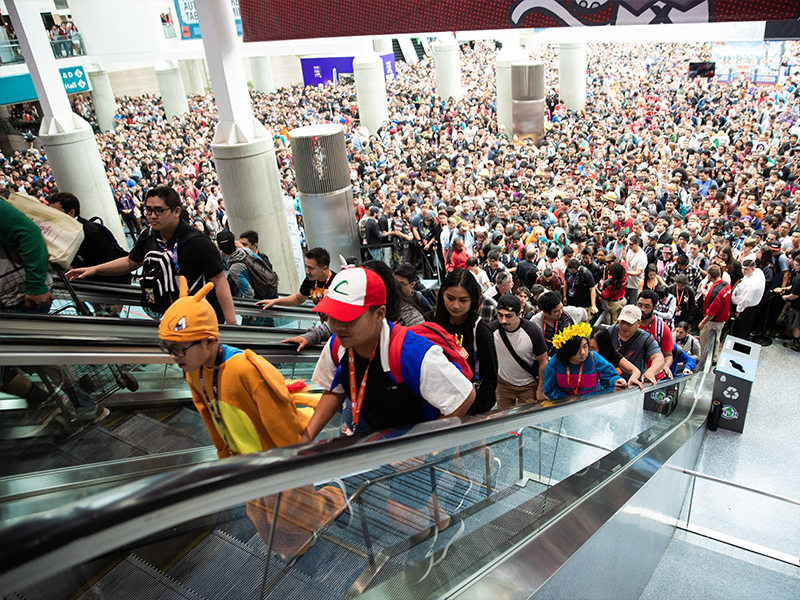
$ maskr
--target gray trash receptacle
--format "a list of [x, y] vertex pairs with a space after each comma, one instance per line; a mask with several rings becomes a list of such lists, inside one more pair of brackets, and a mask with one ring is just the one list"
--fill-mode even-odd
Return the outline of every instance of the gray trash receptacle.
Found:
[[741, 433], [743, 430], [753, 382], [756, 373], [761, 346], [732, 336], [727, 336], [721, 352], [716, 371], [716, 378], [713, 393], [713, 400], [719, 400], [722, 405], [722, 411], [718, 427]]

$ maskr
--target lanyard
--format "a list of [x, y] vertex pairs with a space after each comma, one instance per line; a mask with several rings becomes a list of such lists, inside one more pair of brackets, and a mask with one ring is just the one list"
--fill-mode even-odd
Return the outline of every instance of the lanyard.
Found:
[[361, 382], [360, 386], [356, 395], [354, 395], [356, 387], [355, 360], [354, 350], [352, 348], [347, 351], [348, 355], [349, 371], [350, 394], [352, 405], [352, 421], [354, 426], [358, 423], [363, 402], [370, 366], [377, 349], [378, 345], [377, 343], [372, 352]]
[[678, 294], [678, 291], [676, 287], [676, 293], [677, 307], [679, 311], [681, 306], [683, 297], [685, 293], [685, 289], [680, 291], [680, 294]]
[[169, 249], [165, 241], [160, 240], [162, 239], [157, 239], [157, 243], [162, 250], [168, 254], [169, 254], [176, 269], [179, 273], [179, 264], [177, 250], [178, 241], [176, 240], [171, 251]]
[[318, 287], [316, 279], [314, 282], [314, 288], [311, 295], [312, 300], [316, 305], [321, 299], [320, 294], [324, 292], [327, 285], [331, 278], [333, 273], [329, 271], [329, 273], [325, 283], [322, 288]]
[[[577, 382], [574, 389], [573, 395], [578, 395], [580, 384], [582, 377], [583, 369], [585, 361], [580, 365]], [[567, 385], [570, 386], [570, 381], [571, 373], [567, 365]]]
[[544, 326], [543, 332], [545, 339], [548, 344], [552, 344], [552, 338], [553, 338], [557, 335], [560, 322], [560, 320], [555, 323], [553, 334], [552, 336], [549, 340], [546, 336], [546, 330], [547, 326], [546, 321], [543, 320], [545, 327]]
[[204, 381], [202, 367], [200, 370], [200, 381], [202, 390], [205, 397], [206, 403], [213, 418], [220, 432], [227, 447], [231, 448], [226, 436], [219, 404], [219, 391], [218, 378], [220, 365], [222, 361], [223, 349], [220, 347], [215, 365], [213, 370], [212, 385], [213, 399], [209, 398]]

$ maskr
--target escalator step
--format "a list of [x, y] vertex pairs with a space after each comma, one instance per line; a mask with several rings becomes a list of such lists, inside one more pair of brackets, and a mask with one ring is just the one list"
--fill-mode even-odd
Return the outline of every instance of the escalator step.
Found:
[[60, 445], [62, 451], [66, 452], [80, 460], [85, 464], [142, 456], [148, 453], [142, 448], [128, 440], [122, 439], [101, 427], [92, 427], [80, 435]]
[[184, 407], [174, 415], [165, 420], [164, 423], [175, 429], [177, 429], [193, 437], [205, 445], [211, 445], [212, 442], [204, 422], [196, 409]]
[[190, 434], [172, 427], [148, 416], [138, 413], [114, 428], [113, 433], [123, 439], [128, 440], [143, 448], [150, 454], [201, 447], [209, 443], [204, 443]]
[[[170, 569], [169, 575], [209, 598], [252, 598], [257, 596], [262, 581], [265, 563], [264, 556], [255, 550], [221, 531], [217, 530], [205, 538], [191, 551]], [[266, 597], [273, 599], [282, 599], [319, 598], [323, 600], [333, 597], [318, 589], [312, 580], [293, 568]], [[270, 564], [270, 572], [272, 576], [278, 573], [283, 562], [274, 557]]]
[[98, 581], [78, 599], [81, 600], [129, 600], [133, 598], [140, 600], [202, 600], [202, 597], [135, 556], [129, 556]]
[[39, 438], [25, 440], [4, 440], [0, 442], [0, 477], [6, 477], [47, 470], [63, 468], [73, 466], [82, 462], [61, 449], [50, 441]]

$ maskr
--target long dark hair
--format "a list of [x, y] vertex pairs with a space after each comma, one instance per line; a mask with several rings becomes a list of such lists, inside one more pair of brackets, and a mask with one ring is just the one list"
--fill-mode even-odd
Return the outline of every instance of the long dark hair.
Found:
[[616, 261], [610, 265], [608, 269], [608, 274], [612, 280], [611, 285], [612, 290], [618, 291], [624, 287], [626, 271], [625, 267], [620, 263]]
[[575, 336], [566, 341], [556, 352], [557, 359], [562, 362], [565, 366], [569, 364], [570, 359], [580, 351], [583, 342], [586, 338], [576, 335]]
[[614, 354], [614, 349], [612, 339], [608, 329], [600, 326], [593, 328], [591, 338], [596, 341], [598, 348], [598, 353], [610, 363]]
[[450, 315], [446, 308], [443, 295], [446, 290], [450, 288], [461, 287], [465, 289], [471, 298], [470, 311], [467, 317], [467, 322], [474, 322], [478, 315], [480, 308], [480, 302], [481, 294], [480, 287], [476, 279], [471, 272], [461, 267], [450, 272], [445, 278], [440, 287], [437, 299], [437, 304], [433, 318], [433, 321], [442, 326], [447, 328], [450, 323]]

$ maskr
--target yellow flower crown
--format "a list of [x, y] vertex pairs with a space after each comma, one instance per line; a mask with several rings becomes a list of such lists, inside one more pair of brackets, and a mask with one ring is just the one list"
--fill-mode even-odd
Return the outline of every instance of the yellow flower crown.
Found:
[[561, 332], [554, 336], [552, 343], [554, 348], [559, 349], [569, 340], [576, 336], [580, 337], [589, 338], [592, 333], [592, 326], [585, 322], [581, 322], [572, 325], [566, 328]]

